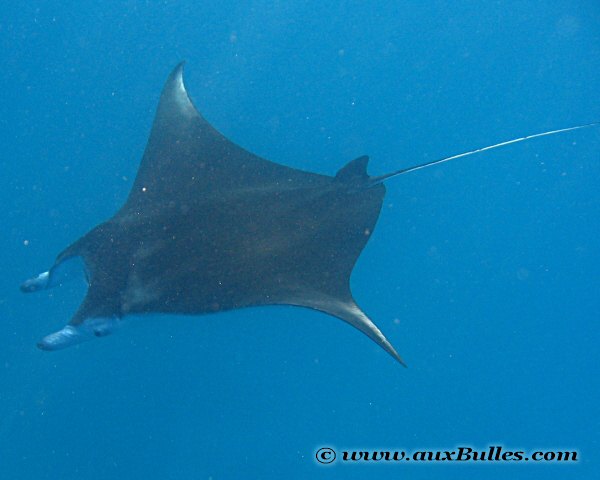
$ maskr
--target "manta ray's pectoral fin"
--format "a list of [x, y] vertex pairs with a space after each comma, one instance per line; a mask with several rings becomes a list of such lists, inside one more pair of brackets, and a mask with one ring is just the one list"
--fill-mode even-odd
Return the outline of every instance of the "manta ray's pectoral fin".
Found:
[[358, 306], [355, 302], [346, 302], [341, 301], [337, 302], [330, 302], [327, 306], [327, 312], [340, 318], [356, 328], [373, 340], [402, 365], [406, 367], [405, 363], [387, 339], [375, 324], [371, 320]]
[[96, 337], [102, 337], [110, 334], [121, 326], [122, 320], [116, 317], [109, 318], [91, 318], [84, 320], [82, 324], [77, 325], [69, 324], [59, 331], [45, 337], [37, 343], [38, 348], [48, 351], [57, 350], [78, 344], [92, 339]]
[[324, 312], [336, 317], [348, 323], [356, 328], [369, 337], [402, 365], [406, 367], [405, 363], [394, 348], [380, 330], [372, 321], [358, 306], [352, 298], [345, 300], [331, 297], [325, 294], [315, 294], [314, 292], [309, 296], [294, 299], [285, 303], [306, 307]]

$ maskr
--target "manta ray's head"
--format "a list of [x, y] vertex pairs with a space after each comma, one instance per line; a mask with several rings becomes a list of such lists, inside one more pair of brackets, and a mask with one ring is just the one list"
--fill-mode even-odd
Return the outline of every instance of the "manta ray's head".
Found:
[[[45, 337], [36, 344], [42, 350], [51, 351], [69, 347], [94, 338], [105, 336], [113, 332], [122, 325], [122, 318], [116, 315], [98, 313], [98, 315], [81, 315], [81, 308], [69, 324], [59, 331]], [[24, 282], [20, 287], [21, 291], [28, 293], [55, 287], [74, 279], [84, 276], [89, 284], [89, 273], [80, 256], [74, 256], [63, 259], [59, 259], [50, 270]]]

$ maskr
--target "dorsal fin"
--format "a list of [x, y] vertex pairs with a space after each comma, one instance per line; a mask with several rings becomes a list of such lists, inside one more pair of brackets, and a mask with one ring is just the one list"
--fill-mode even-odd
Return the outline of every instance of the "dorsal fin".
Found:
[[369, 159], [369, 156], [364, 155], [353, 160], [348, 163], [338, 171], [335, 177], [338, 180], [347, 183], [355, 183], [353, 182], [363, 183], [369, 180], [369, 176], [366, 170]]

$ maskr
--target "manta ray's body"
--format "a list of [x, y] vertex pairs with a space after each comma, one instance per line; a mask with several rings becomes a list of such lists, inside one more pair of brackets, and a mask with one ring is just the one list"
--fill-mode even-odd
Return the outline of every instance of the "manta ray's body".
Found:
[[296, 305], [319, 310], [344, 320], [367, 335], [402, 364], [401, 358], [381, 332], [356, 304], [350, 292], [349, 279], [353, 268], [375, 227], [385, 193], [383, 177], [369, 177], [366, 171], [368, 157], [361, 157], [349, 163], [333, 177], [298, 170], [265, 160], [242, 149], [217, 132], [198, 112], [190, 100], [183, 84], [183, 62], [173, 70], [164, 87], [150, 136], [132, 191], [122, 208], [111, 218], [90, 231], [59, 254], [50, 270], [24, 283], [20, 288], [27, 293], [60, 284], [68, 260], [82, 258], [89, 287], [83, 303], [65, 328], [44, 338], [37, 345], [44, 350], [54, 350], [110, 333], [127, 314], [154, 313], [202, 314], [258, 305]]
[[200, 314], [261, 305], [295, 305], [319, 310], [341, 319], [363, 332], [403, 365], [402, 359], [377, 327], [354, 302], [349, 286], [350, 275], [376, 224], [385, 194], [383, 179], [499, 147], [539, 137], [600, 125], [596, 122], [525, 136], [374, 177], [366, 173], [368, 157], [364, 156], [351, 161], [333, 177], [298, 170], [268, 161], [246, 151], [217, 132], [198, 112], [189, 98], [183, 84], [183, 62], [173, 70], [164, 87], [150, 136], [134, 185], [126, 202], [117, 214], [82, 237], [60, 253], [51, 269], [22, 284], [21, 291], [31, 292], [57, 286], [69, 272], [74, 259], [81, 259], [89, 287], [83, 303], [67, 326], [37, 343], [42, 350], [55, 350], [113, 332], [127, 314], [159, 313]]

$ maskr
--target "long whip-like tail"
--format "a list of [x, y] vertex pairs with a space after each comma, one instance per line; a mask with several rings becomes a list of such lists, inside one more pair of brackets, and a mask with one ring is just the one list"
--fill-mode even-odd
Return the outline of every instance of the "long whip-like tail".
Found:
[[483, 147], [459, 154], [427, 162], [423, 164], [402, 169], [397, 171], [382, 175], [369, 178], [369, 186], [377, 184], [389, 178], [442, 163], [459, 158], [504, 146], [528, 140], [539, 137], [586, 128], [593, 126], [600, 125], [600, 122], [593, 122], [591, 123], [565, 128], [529, 135], [492, 145]]

